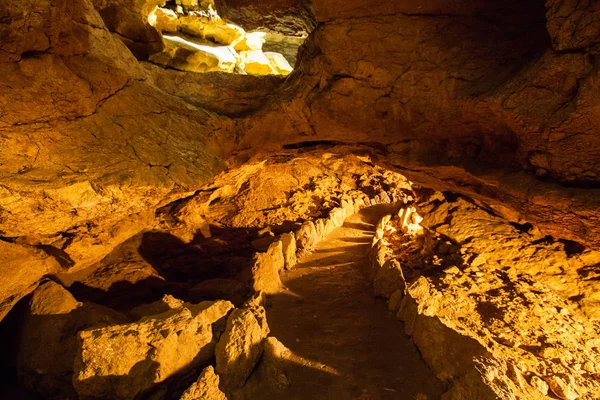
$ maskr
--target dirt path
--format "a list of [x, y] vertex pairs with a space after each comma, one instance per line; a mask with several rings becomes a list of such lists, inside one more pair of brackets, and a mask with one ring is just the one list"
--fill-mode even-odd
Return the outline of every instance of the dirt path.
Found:
[[405, 333], [402, 325], [388, 311], [384, 301], [375, 298], [364, 274], [368, 260], [367, 254], [375, 224], [385, 213], [385, 207], [377, 206], [368, 209], [346, 220], [344, 226], [335, 230], [329, 237], [321, 242], [313, 253], [303, 258], [294, 270], [288, 272], [282, 277], [286, 290], [270, 299], [271, 303], [267, 313], [271, 333], [301, 359], [285, 367], [291, 384], [280, 399], [376, 400], [391, 399], [439, 399], [444, 390], [443, 384], [437, 380]]

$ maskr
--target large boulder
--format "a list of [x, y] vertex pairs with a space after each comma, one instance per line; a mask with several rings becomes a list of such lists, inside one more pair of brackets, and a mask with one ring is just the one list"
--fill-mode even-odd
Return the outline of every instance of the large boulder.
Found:
[[136, 396], [173, 375], [197, 366], [213, 357], [217, 338], [213, 335], [213, 330], [227, 315], [233, 306], [230, 302], [218, 301], [190, 305], [145, 318], [135, 323], [85, 330], [79, 333], [80, 345], [74, 367], [73, 385], [80, 396], [102, 398], [129, 399]]
[[216, 370], [221, 378], [221, 387], [227, 392], [242, 387], [245, 383], [259, 359], [263, 350], [263, 339], [267, 336], [268, 332], [257, 320], [253, 311], [249, 309], [235, 309], [228, 318], [226, 329], [218, 343], [216, 349]]
[[243, 63], [245, 72], [252, 75], [265, 75], [278, 74], [273, 68], [269, 59], [262, 51], [254, 50], [248, 51], [241, 51], [240, 53]]
[[109, 325], [129, 322], [125, 316], [113, 310], [90, 303], [80, 303], [65, 289], [60, 285], [52, 281], [48, 281], [39, 286], [33, 293], [29, 302], [22, 328], [20, 338], [17, 364], [20, 382], [30, 388], [46, 396], [64, 396], [69, 397], [73, 395], [71, 381], [73, 366], [77, 351], [77, 331], [93, 326], [104, 325]]
[[223, 46], [216, 47], [194, 43], [181, 38], [177, 36], [165, 36], [164, 39], [167, 44], [167, 49], [163, 52], [149, 58], [152, 62], [173, 68], [183, 71], [194, 72], [209, 72], [213, 71], [228, 72], [233, 72], [237, 63], [237, 58], [229, 47]]
[[219, 18], [209, 17], [202, 16], [194, 13], [190, 13], [180, 19], [180, 27], [181, 31], [187, 34], [205, 39], [209, 39], [221, 45], [229, 46], [233, 46], [244, 38], [245, 31], [240, 27], [234, 24], [228, 23]]

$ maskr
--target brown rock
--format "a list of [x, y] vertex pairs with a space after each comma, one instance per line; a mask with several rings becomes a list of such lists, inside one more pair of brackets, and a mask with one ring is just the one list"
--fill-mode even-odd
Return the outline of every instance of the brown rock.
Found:
[[156, 9], [149, 17], [150, 24], [160, 31], [163, 32], [175, 33], [178, 31], [180, 23], [177, 15], [173, 10], [157, 7]]
[[228, 319], [226, 329], [219, 341], [216, 348], [216, 370], [221, 378], [221, 386], [226, 392], [243, 386], [261, 356], [263, 349], [262, 341], [266, 336], [257, 321], [253, 312], [247, 309], [237, 309], [232, 312]]
[[563, 375], [553, 375], [545, 378], [549, 386], [552, 391], [558, 398], [566, 400], [575, 400], [580, 397], [576, 390], [573, 386], [570, 377]]
[[263, 253], [257, 253], [254, 258], [254, 263], [251, 270], [252, 278], [252, 286], [255, 291], [262, 291], [267, 294], [277, 293], [281, 287], [281, 281], [279, 273], [283, 268], [284, 264], [281, 242], [277, 241], [275, 247], [271, 246], [267, 252]]
[[193, 367], [207, 361], [212, 357], [215, 347], [212, 329], [212, 324], [226, 317], [228, 312], [233, 306], [228, 302], [218, 301], [208, 305], [188, 306], [143, 319], [135, 323], [84, 330], [79, 333], [80, 347], [74, 365], [73, 385], [80, 396], [117, 398], [121, 399], [132, 398], [155, 384], [163, 381], [174, 374]]
[[318, 241], [319, 240], [317, 234], [316, 229], [312, 221], [305, 221], [302, 225], [296, 233], [295, 233], [297, 249], [300, 250], [308, 251], [312, 250]]
[[40, 249], [27, 246], [23, 246], [3, 241], [0, 241], [0, 265], [2, 265], [2, 274], [3, 278], [0, 282], [0, 320], [4, 317], [16, 302], [21, 298], [34, 290], [39, 280], [45, 275], [59, 271], [61, 267], [57, 260], [45, 253]]
[[296, 256], [296, 241], [294, 233], [292, 232], [288, 233], [282, 234], [280, 239], [282, 244], [282, 249], [284, 257], [285, 265], [285, 269], [289, 270], [295, 267], [297, 261]]
[[179, 400], [227, 400], [227, 398], [223, 392], [219, 388], [219, 376], [215, 374], [214, 370], [212, 366], [207, 366], [201, 373], [196, 382], [185, 391]]
[[403, 291], [405, 287], [405, 281], [402, 270], [401, 264], [396, 259], [390, 259], [378, 270], [374, 282], [374, 290], [376, 295], [381, 297], [388, 298], [397, 290]]
[[127, 318], [121, 314], [109, 309], [90, 303], [80, 303], [65, 289], [57, 283], [48, 281], [39, 286], [32, 294], [21, 332], [18, 356], [18, 368], [21, 383], [40, 393], [48, 396], [53, 395], [72, 396], [71, 378], [73, 371], [73, 364], [77, 351], [77, 331], [96, 325], [105, 325], [128, 322]]

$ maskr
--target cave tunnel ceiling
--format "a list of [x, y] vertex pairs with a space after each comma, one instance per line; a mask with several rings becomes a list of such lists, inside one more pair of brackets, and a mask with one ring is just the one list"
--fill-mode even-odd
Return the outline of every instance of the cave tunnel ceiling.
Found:
[[[219, 303], [217, 312], [247, 321], [255, 318], [239, 307], [255, 288], [234, 281], [253, 278], [247, 263], [273, 251], [265, 237], [312, 230], [349, 197], [355, 210], [343, 212], [349, 218], [365, 206], [400, 201], [416, 205], [416, 210], [396, 212], [385, 233], [404, 232], [402, 242], [388, 237], [393, 246], [420, 246], [458, 256], [461, 250], [489, 254], [475, 263], [514, 263], [517, 273], [541, 273], [535, 281], [551, 288], [548, 297], [563, 316], [579, 315], [596, 329], [600, 232], [600, 2], [565, 0], [530, 1], [220, 0], [50, 0], [30, 1], [2, 0], [0, 10], [0, 318], [22, 311], [24, 303], [57, 295], [68, 309], [64, 315], [76, 315], [82, 298], [114, 309], [121, 300], [104, 298], [115, 278], [102, 278], [102, 273], [127, 275], [124, 270], [151, 282], [149, 293], [189, 294], [196, 303], [215, 291], [209, 283], [192, 290], [184, 285], [209, 281], [235, 295], [232, 307]], [[550, 392], [563, 399], [594, 399], [600, 364], [577, 363], [578, 377], [561, 370], [538, 381], [523, 371], [524, 387], [513, 376], [506, 393]], [[216, 371], [204, 370], [204, 385], [220, 378], [227, 394], [241, 379], [222, 369], [217, 355]], [[98, 320], [118, 325], [133, 319], [94, 309]], [[508, 245], [502, 250], [481, 238], [497, 228]], [[99, 395], [92, 381], [82, 381], [69, 390], [92, 396]], [[498, 305], [493, 298], [480, 298], [478, 307], [489, 317]], [[447, 221], [465, 224], [474, 219], [470, 237]], [[90, 271], [98, 271], [94, 291], [83, 284]], [[412, 336], [430, 366], [439, 373], [439, 366]], [[410, 223], [425, 227], [422, 239], [414, 239]], [[200, 267], [189, 260], [205, 257], [209, 248], [212, 259]], [[404, 275], [406, 290], [424, 281]], [[255, 337], [267, 336], [258, 313]], [[445, 237], [452, 246], [442, 249], [430, 244]], [[176, 298], [159, 306], [182, 310]], [[225, 268], [232, 283], [211, 272]], [[498, 298], [517, 296], [518, 289], [499, 293]], [[570, 343], [574, 361], [583, 347]], [[409, 265], [412, 252], [395, 255]], [[320, 239], [332, 232], [324, 220]], [[120, 399], [136, 396], [123, 386]], [[391, 187], [407, 189], [393, 199]], [[514, 259], [497, 256], [513, 248]], [[448, 288], [441, 284], [430, 288], [440, 294]], [[214, 322], [223, 335], [236, 334]], [[282, 343], [268, 342], [272, 353]], [[464, 274], [485, 272], [456, 268]], [[529, 264], [518, 264], [526, 252]], [[509, 312], [530, 312], [526, 306]], [[427, 303], [414, 292], [411, 299]], [[160, 253], [162, 247], [181, 250]], [[145, 393], [153, 385], [136, 388]]]

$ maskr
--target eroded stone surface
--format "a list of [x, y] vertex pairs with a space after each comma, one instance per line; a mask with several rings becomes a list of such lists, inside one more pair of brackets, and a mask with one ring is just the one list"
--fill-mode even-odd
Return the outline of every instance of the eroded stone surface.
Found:
[[219, 376], [214, 371], [214, 367], [210, 366], [203, 369], [196, 382], [185, 391], [179, 400], [227, 400], [227, 398], [223, 392], [219, 388]]
[[[523, 396], [527, 398], [540, 398], [549, 389], [560, 398], [593, 399], [599, 388], [592, 372], [599, 360], [594, 337], [598, 329], [595, 296], [595, 281], [585, 279], [595, 268], [598, 256], [595, 251], [565, 243], [543, 236], [533, 226], [513, 224], [463, 197], [436, 192], [424, 195], [416, 208], [422, 218], [423, 233], [413, 236], [402, 233], [403, 219], [396, 217], [380, 242], [394, 250], [386, 256], [399, 259], [406, 282], [406, 290], [397, 313], [425, 357], [440, 376], [455, 383], [450, 394], [457, 398], [479, 392], [479, 398]], [[582, 269], [588, 271], [584, 275], [574, 272]]]
[[226, 329], [218, 343], [216, 349], [216, 371], [219, 375], [221, 379], [221, 386], [226, 392], [243, 386], [261, 356], [263, 349], [262, 341], [267, 335], [257, 320], [254, 313], [248, 309], [237, 309], [232, 312], [228, 319]]
[[119, 398], [132, 398], [159, 382], [163, 381], [174, 374], [196, 366], [212, 358], [217, 340], [213, 336], [213, 324], [225, 318], [233, 306], [230, 302], [218, 301], [213, 303], [194, 305], [189, 305], [160, 314], [147, 317], [136, 323], [84, 330], [79, 333], [80, 345], [74, 367], [73, 385], [80, 396]]

